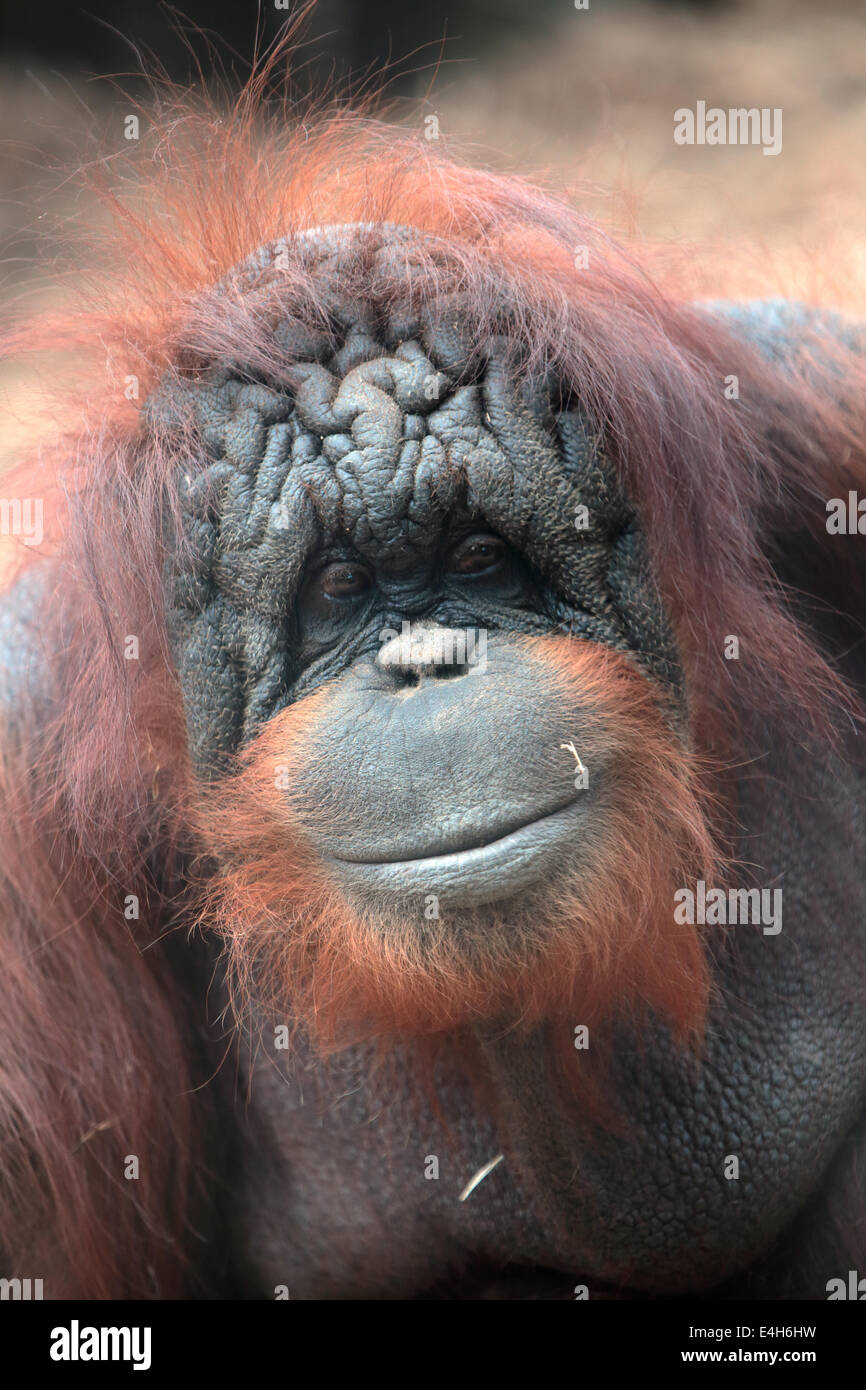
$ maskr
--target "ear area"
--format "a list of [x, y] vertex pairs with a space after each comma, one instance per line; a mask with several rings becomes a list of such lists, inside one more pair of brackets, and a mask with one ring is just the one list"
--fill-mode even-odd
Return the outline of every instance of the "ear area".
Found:
[[[767, 366], [766, 374], [745, 368], [739, 396], [731, 405], [746, 409], [767, 461], [774, 464], [774, 475], [766, 479], [765, 504], [758, 519], [759, 540], [798, 617], [811, 629], [812, 637], [855, 686], [866, 681], [863, 634], [866, 623], [866, 324], [842, 313], [780, 298], [742, 302], [700, 302], [694, 307], [713, 318], [758, 355], [758, 364]], [[733, 353], [731, 371], [738, 371]]]
[[44, 566], [40, 565], [24, 570], [0, 596], [0, 720], [7, 726], [7, 733], [15, 728], [22, 711], [41, 706], [48, 700], [50, 687], [50, 661], [43, 644], [44, 631], [41, 619], [41, 608], [45, 601], [49, 578]]
[[810, 361], [819, 365], [823, 353], [825, 364], [837, 358], [840, 351], [866, 356], [866, 324], [838, 312], [779, 297], [739, 302], [721, 300], [696, 302], [695, 308], [723, 322], [733, 334], [749, 343], [768, 361], [789, 372], [798, 372], [808, 368]]

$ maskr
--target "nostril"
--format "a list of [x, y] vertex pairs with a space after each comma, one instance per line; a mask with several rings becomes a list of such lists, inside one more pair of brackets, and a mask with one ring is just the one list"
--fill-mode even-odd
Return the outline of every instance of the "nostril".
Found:
[[394, 634], [380, 650], [377, 659], [379, 668], [390, 673], [395, 685], [402, 689], [417, 686], [424, 680], [441, 680], [458, 678], [468, 674], [471, 666], [470, 649], [474, 658], [476, 649], [474, 639], [471, 646], [465, 632], [436, 625], [419, 624], [410, 627], [406, 625], [400, 634]]
[[467, 674], [469, 668], [464, 664], [442, 664], [436, 665], [432, 664], [426, 665], [421, 664], [403, 667], [392, 667], [390, 672], [395, 685], [400, 689], [418, 687], [425, 680], [442, 680], [455, 678]]

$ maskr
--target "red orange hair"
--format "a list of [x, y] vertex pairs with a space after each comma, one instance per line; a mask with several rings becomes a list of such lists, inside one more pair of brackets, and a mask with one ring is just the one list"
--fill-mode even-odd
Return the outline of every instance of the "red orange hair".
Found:
[[[443, 302], [458, 283], [480, 336], [495, 324], [504, 293], [512, 307], [511, 331], [526, 347], [524, 369], [550, 363], [580, 400], [639, 511], [650, 555], [688, 664], [695, 739], [730, 750], [744, 699], [802, 726], [849, 699], [841, 679], [795, 616], [775, 573], [769, 537], [794, 524], [806, 549], [820, 544], [823, 498], [866, 489], [861, 367], [837, 362], [834, 390], [783, 373], [659, 285], [579, 212], [526, 181], [473, 168], [415, 133], [331, 103], [301, 111], [272, 97], [273, 78], [288, 60], [282, 49], [259, 68], [229, 110], [199, 95], [162, 90], [147, 111], [128, 175], [106, 157], [91, 176], [108, 217], [89, 238], [58, 311], [8, 331], [7, 352], [68, 349], [87, 384], [58, 404], [76, 424], [71, 434], [46, 443], [5, 481], [6, 491], [55, 499], [47, 554], [25, 557], [45, 574], [40, 597], [30, 617], [40, 695], [19, 699], [7, 716], [1, 773], [0, 901], [4, 918], [0, 964], [0, 1233], [18, 1274], [46, 1275], [46, 1292], [95, 1296], [166, 1295], [189, 1290], [189, 1252], [207, 1154], [202, 1151], [199, 1082], [182, 969], [173, 959], [184, 909], [190, 834], [183, 818], [187, 787], [181, 706], [167, 651], [162, 604], [163, 523], [174, 508], [182, 441], [142, 434], [138, 410], [164, 372], [193, 372], [222, 356], [283, 372], [264, 317], [229, 272], [262, 244], [320, 223], [397, 221], [444, 239], [449, 256], [426, 261], [429, 302]], [[287, 303], [316, 297], [297, 265], [280, 291]], [[734, 681], [720, 650], [725, 632], [739, 634], [742, 656]], [[740, 374], [740, 403], [725, 400], [721, 383], [732, 369]], [[141, 1181], [122, 1180], [124, 1158], [142, 1156]], [[140, 638], [139, 660], [122, 658], [127, 634]], [[139, 900], [139, 920], [123, 915], [130, 894]], [[575, 270], [575, 251], [586, 247], [589, 268]], [[536, 1017], [541, 1007], [530, 991], [524, 1008]], [[129, 377], [137, 381], [137, 401], [123, 394]], [[683, 969], [705, 983], [700, 962]], [[413, 1009], [411, 989], [394, 1010]], [[210, 292], [229, 275], [229, 293]]]

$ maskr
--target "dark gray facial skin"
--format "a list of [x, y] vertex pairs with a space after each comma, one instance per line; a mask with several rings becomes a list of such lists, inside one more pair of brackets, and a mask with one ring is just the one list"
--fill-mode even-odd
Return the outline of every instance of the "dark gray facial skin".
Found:
[[[574, 758], [560, 747], [565, 730], [586, 734], [586, 716], [564, 709], [551, 680], [546, 690], [538, 665], [502, 634], [494, 634], [482, 657], [463, 663], [430, 660], [437, 651], [449, 658], [466, 647], [466, 632], [417, 623], [409, 640], [391, 636], [374, 660], [357, 662], [335, 685], [323, 726], [309, 740], [309, 757], [293, 778], [291, 805], [313, 844], [350, 901], [416, 911], [426, 895], [435, 894], [442, 905], [457, 908], [502, 900], [571, 864], [594, 815], [590, 789], [575, 790]], [[593, 790], [604, 773], [595, 759]]]
[[[170, 385], [149, 406], [151, 420], [164, 422], [192, 410], [208, 453], [184, 489], [186, 536], [195, 557], [195, 573], [181, 560], [168, 573], [169, 627], [184, 694], [191, 749], [200, 776], [218, 776], [276, 713], [326, 686], [331, 701], [327, 728], [292, 778], [292, 814], [353, 904], [415, 913], [429, 893], [453, 909], [498, 902], [578, 867], [594, 840], [592, 803], [606, 770], [598, 757], [591, 789], [576, 795], [572, 741], [585, 748], [591, 712], [565, 709], [552, 681], [546, 686], [518, 639], [571, 632], [622, 654], [650, 677], [667, 719], [681, 730], [686, 722], [683, 677], [673, 636], [646, 562], [638, 524], [578, 410], [556, 410], [552, 385], [514, 384], [500, 341], [460, 361], [451, 322], [391, 320], [337, 296], [330, 310], [343, 335], [326, 351], [314, 336], [293, 371], [294, 391], [244, 382], [220, 368], [186, 390]], [[401, 658], [404, 627], [421, 643], [451, 633], [467, 660]]]
[[[675, 644], [643, 556], [638, 527], [575, 415], [539, 420], [511, 392], [493, 357], [478, 379], [425, 400], [417, 382], [447, 370], [435, 333], [396, 343], [385, 332], [380, 357], [348, 367], [316, 362], [295, 397], [216, 373], [206, 396], [211, 463], [187, 494], [187, 519], [203, 558], [197, 574], [169, 574], [170, 624], [195, 763], [202, 776], [216, 776], [280, 709], [331, 683], [333, 721], [309, 778], [294, 789], [304, 824], [351, 894], [374, 903], [429, 890], [460, 906], [505, 902], [580, 844], [594, 803], [571, 792], [565, 764], [546, 760], [573, 731], [512, 638], [571, 630], [625, 654], [654, 681], [673, 728], [687, 717]], [[569, 1297], [584, 1282], [594, 1297], [723, 1292], [751, 1297], [825, 1297], [825, 1283], [848, 1269], [849, 1250], [830, 1217], [864, 1158], [866, 890], [856, 851], [865, 845], [862, 757], [810, 763], [808, 781], [780, 755], [772, 728], [743, 728], [743, 768], [761, 758], [761, 779], [744, 771], [738, 797], [739, 854], [784, 891], [784, 930], [776, 937], [745, 926], [716, 948], [718, 988], [700, 1061], [680, 1050], [661, 1024], [618, 1029], [609, 1084], [628, 1125], [601, 1135], [561, 1103], [547, 1038], [485, 1027], [477, 1030], [492, 1102], [483, 1106], [459, 1065], [442, 1062], [435, 1113], [416, 1089], [411, 1054], [385, 1079], [363, 1047], [326, 1064], [302, 1052], [253, 1052], [233, 1218], [239, 1289], [264, 1295], [287, 1283], [292, 1297]], [[486, 671], [447, 668], [388, 649], [403, 621], [488, 633]], [[505, 568], [468, 582], [451, 568], [460, 543], [479, 533], [504, 544]], [[328, 600], [320, 578], [343, 567], [351, 594]], [[506, 1157], [464, 1202], [459, 1195], [473, 1175], [501, 1151]], [[589, 505], [591, 531], [574, 530], [576, 504]], [[439, 1177], [424, 1177], [430, 1155], [439, 1158]], [[593, 1044], [574, 1064], [593, 1067]]]
[[[557, 412], [535, 385], [515, 389], [505, 367], [505, 348], [495, 340], [471, 362], [458, 360], [451, 325], [399, 317], [372, 325], [363, 306], [332, 304], [331, 315], [341, 323], [342, 346], [325, 350], [312, 333], [306, 348], [295, 341], [294, 391], [241, 381], [229, 368], [215, 368], [188, 390], [171, 383], [148, 404], [148, 417], [164, 429], [180, 418], [196, 421], [207, 458], [191, 469], [184, 493], [186, 533], [196, 560], [167, 575], [170, 632], [184, 693], [195, 768], [204, 775], [221, 770], [276, 712], [380, 651], [382, 630], [421, 620], [451, 627], [532, 634], [568, 631], [627, 654], [654, 678], [672, 721], [684, 719], [684, 692], [678, 652], [643, 551], [638, 525], [577, 409]], [[343, 562], [368, 570], [372, 583], [350, 602], [328, 606], [311, 600], [317, 574]], [[490, 534], [506, 547], [502, 570], [486, 579], [456, 573], [452, 564], [458, 547], [476, 533]], [[575, 526], [577, 506], [586, 507], [587, 525]]]

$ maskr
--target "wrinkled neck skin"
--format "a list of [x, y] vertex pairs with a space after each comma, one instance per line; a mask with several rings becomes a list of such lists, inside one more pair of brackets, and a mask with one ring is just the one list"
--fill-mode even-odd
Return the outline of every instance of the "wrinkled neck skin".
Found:
[[[376, 1083], [366, 1050], [346, 1051], [324, 1071], [308, 1057], [260, 1048], [250, 1079], [251, 1104], [245, 1115], [244, 1194], [236, 1213], [243, 1252], [238, 1276], [267, 1296], [284, 1283], [293, 1298], [575, 1297], [575, 1287], [586, 1284], [590, 1297], [692, 1296], [719, 1291], [729, 1296], [826, 1298], [826, 1280], [845, 1274], [850, 1247], [832, 1229], [833, 1194], [844, 1190], [866, 1145], [863, 1120], [866, 1047], [861, 1003], [866, 985], [866, 886], [854, 870], [864, 843], [863, 770], [829, 758], [786, 768], [769, 754], [739, 787], [740, 856], [762, 867], [755, 881], [783, 889], [783, 930], [774, 936], [755, 926], [728, 927], [701, 1061], [680, 1050], [661, 1026], [621, 1032], [612, 1051], [612, 1084], [627, 1126], [602, 1133], [562, 1102], [550, 1048], [537, 1037], [491, 1035], [481, 1043], [497, 1120], [456, 1068], [436, 1086], [441, 1115], [432, 1113], [407, 1064], [403, 1087]], [[501, 1152], [505, 1157], [462, 1202], [459, 1197], [472, 1178]], [[592, 1066], [592, 1042], [573, 1064]]]

